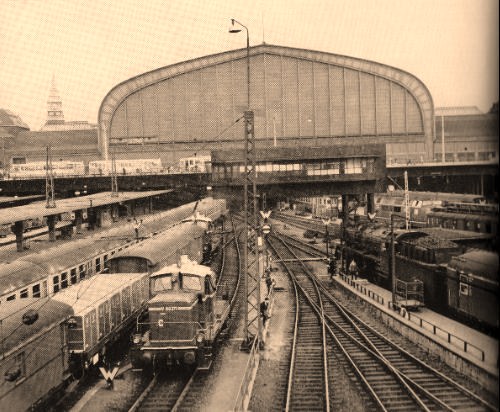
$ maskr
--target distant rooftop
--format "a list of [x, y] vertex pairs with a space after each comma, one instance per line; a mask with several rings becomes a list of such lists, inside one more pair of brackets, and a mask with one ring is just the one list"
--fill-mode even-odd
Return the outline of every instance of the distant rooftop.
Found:
[[485, 114], [476, 106], [453, 106], [451, 107], [439, 107], [435, 108], [435, 116], [457, 116], [476, 115]]
[[20, 117], [9, 110], [0, 108], [0, 127], [17, 127], [22, 128], [28, 130], [30, 129], [28, 125], [22, 121]]

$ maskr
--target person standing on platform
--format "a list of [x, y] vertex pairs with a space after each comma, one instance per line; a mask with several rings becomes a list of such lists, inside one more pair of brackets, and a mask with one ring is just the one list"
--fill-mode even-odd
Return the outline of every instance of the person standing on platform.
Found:
[[269, 298], [267, 297], [266, 296], [265, 300], [260, 303], [260, 309], [262, 318], [263, 326], [265, 326], [266, 322], [269, 318]]
[[272, 277], [271, 276], [270, 270], [268, 267], [265, 272], [265, 278], [267, 289], [267, 295], [269, 295], [272, 287], [274, 284], [275, 283]]
[[328, 267], [328, 272], [332, 281], [333, 281], [333, 278], [336, 274], [337, 267], [337, 263], [333, 255], [329, 258]]
[[356, 280], [358, 275], [358, 267], [355, 260], [353, 258], [349, 266], [349, 272], [351, 276], [354, 280]]
[[141, 228], [142, 224], [142, 218], [139, 223], [134, 217], [134, 227], [135, 235], [136, 239], [139, 239], [139, 229]]

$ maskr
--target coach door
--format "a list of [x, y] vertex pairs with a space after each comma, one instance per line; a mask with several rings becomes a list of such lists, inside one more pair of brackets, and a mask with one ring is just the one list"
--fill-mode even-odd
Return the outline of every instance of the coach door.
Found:
[[459, 275], [459, 281], [460, 279], [459, 287], [458, 306], [459, 310], [468, 314], [471, 312], [471, 292], [472, 288], [469, 282], [470, 281], [468, 276], [462, 272]]

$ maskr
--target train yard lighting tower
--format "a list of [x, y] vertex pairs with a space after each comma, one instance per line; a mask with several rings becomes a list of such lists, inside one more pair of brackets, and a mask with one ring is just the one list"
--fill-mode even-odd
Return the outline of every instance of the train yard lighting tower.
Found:
[[243, 267], [245, 271], [244, 282], [244, 287], [246, 298], [246, 307], [244, 311], [244, 340], [242, 346], [242, 350], [249, 350], [254, 340], [261, 338], [262, 322], [260, 315], [260, 285], [259, 256], [260, 252], [259, 247], [260, 238], [258, 238], [259, 230], [257, 204], [256, 175], [256, 159], [254, 125], [254, 113], [250, 108], [250, 55], [249, 32], [247, 27], [235, 19], [231, 19], [230, 33], [240, 33], [243, 27], [246, 31], [246, 54], [247, 88], [247, 105], [244, 115], [244, 179], [243, 183], [244, 217]]

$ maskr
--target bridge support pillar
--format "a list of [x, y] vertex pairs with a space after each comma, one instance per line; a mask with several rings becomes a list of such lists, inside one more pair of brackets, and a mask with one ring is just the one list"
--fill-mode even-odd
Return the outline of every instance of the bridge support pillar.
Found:
[[12, 227], [12, 230], [16, 237], [16, 242], [17, 252], [23, 252], [24, 250], [24, 221], [16, 221]]
[[55, 215], [51, 215], [47, 217], [47, 224], [48, 228], [49, 240], [50, 242], [54, 242], [56, 239], [55, 225], [56, 221], [56, 217]]
[[81, 210], [76, 210], [75, 212], [75, 216], [74, 225], [76, 228], [76, 233], [79, 234], [81, 233], [82, 229], [83, 215], [83, 211]]
[[375, 198], [374, 193], [367, 193], [367, 213], [373, 214], [375, 211]]
[[93, 230], [96, 228], [97, 222], [97, 211], [93, 208], [89, 208], [87, 211], [88, 226], [88, 230]]
[[119, 211], [118, 205], [114, 204], [112, 205], [111, 206], [111, 216], [112, 222], [116, 222], [118, 221]]

